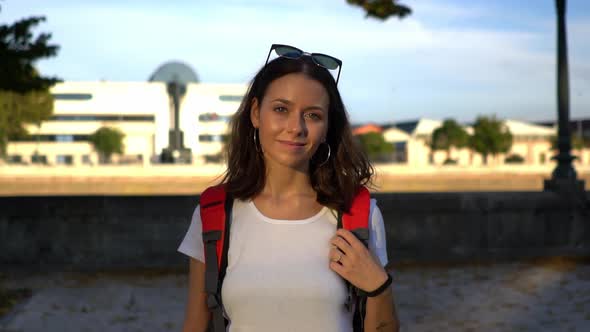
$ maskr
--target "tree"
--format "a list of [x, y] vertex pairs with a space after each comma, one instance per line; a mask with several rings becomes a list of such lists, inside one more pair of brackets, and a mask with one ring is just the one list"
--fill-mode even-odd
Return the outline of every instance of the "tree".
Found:
[[366, 13], [366, 17], [373, 17], [381, 20], [385, 20], [391, 16], [396, 16], [401, 19], [408, 15], [412, 12], [410, 8], [404, 5], [399, 4], [397, 0], [346, 0], [349, 4], [362, 7]]
[[101, 162], [106, 163], [110, 163], [110, 159], [113, 154], [123, 154], [124, 147], [123, 142], [124, 134], [120, 130], [116, 128], [106, 127], [101, 127], [91, 135], [90, 134], [89, 140], [93, 147], [99, 154]]
[[24, 124], [33, 123], [40, 127], [41, 122], [48, 119], [53, 111], [53, 100], [48, 89], [60, 79], [43, 77], [34, 69], [34, 62], [39, 59], [55, 56], [59, 46], [48, 44], [52, 34], [42, 33], [33, 39], [32, 28], [44, 21], [45, 17], [31, 17], [16, 22], [11, 25], [0, 25], [0, 157], [5, 156], [7, 142], [28, 135]]
[[357, 137], [360, 145], [370, 159], [378, 161], [383, 161], [388, 160], [389, 155], [394, 151], [394, 146], [390, 143], [386, 142], [382, 134], [374, 132], [369, 132], [369, 133], [358, 135]]
[[442, 126], [434, 130], [431, 140], [431, 150], [444, 150], [447, 152], [446, 161], [451, 159], [450, 151], [452, 147], [459, 148], [467, 146], [469, 138], [468, 133], [454, 120], [448, 119], [443, 122]]
[[45, 17], [30, 17], [16, 22], [11, 25], [0, 25], [0, 69], [0, 90], [6, 90], [21, 93], [27, 93], [31, 91], [45, 91], [60, 80], [56, 78], [43, 77], [39, 75], [34, 66], [34, 62], [42, 58], [46, 58], [55, 56], [59, 48], [57, 45], [48, 45], [51, 34], [47, 33], [41, 33], [33, 41], [33, 35], [31, 30], [41, 22], [45, 21]]
[[507, 156], [504, 161], [507, 164], [521, 164], [525, 162], [525, 160], [521, 155], [517, 154], [512, 154], [508, 156]]
[[16, 92], [0, 90], [0, 156], [6, 155], [6, 146], [8, 141], [14, 140], [26, 137], [29, 134], [23, 124], [28, 123], [34, 124], [39, 127], [43, 121], [47, 119], [51, 116], [53, 109], [53, 96], [47, 91], [33, 91], [26, 94], [21, 94]]
[[484, 164], [487, 164], [487, 158], [490, 154], [494, 156], [500, 153], [505, 153], [509, 151], [512, 145], [513, 137], [508, 128], [504, 125], [503, 121], [499, 120], [494, 116], [492, 117], [481, 116], [476, 119], [476, 121], [473, 127], [474, 133], [470, 138], [469, 144], [472, 149], [481, 154], [483, 157]]

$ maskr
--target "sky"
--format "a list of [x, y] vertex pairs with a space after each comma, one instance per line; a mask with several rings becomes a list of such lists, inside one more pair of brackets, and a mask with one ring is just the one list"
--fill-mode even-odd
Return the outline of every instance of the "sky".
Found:
[[[247, 83], [264, 63], [271, 43], [292, 45], [309, 52], [327, 53], [343, 61], [339, 87], [352, 121], [356, 123], [387, 123], [425, 118], [440, 119], [453, 118], [461, 122], [470, 122], [480, 115], [495, 115], [500, 118], [528, 121], [553, 121], [557, 118], [556, 98], [556, 27], [555, 4], [553, 0], [405, 0], [400, 2], [412, 8], [413, 14], [403, 19], [391, 18], [385, 21], [367, 18], [361, 8], [349, 5], [345, 0], [167, 0], [1, 0], [0, 24], [10, 23], [27, 16], [42, 15], [48, 19], [34, 31], [52, 33], [52, 42], [61, 46], [57, 57], [39, 61], [37, 66], [43, 75], [55, 75], [67, 81], [146, 81], [159, 65], [172, 60], [184, 62], [194, 68], [202, 83]], [[590, 0], [568, 0], [567, 19], [570, 74], [570, 113], [572, 118], [590, 118]]]

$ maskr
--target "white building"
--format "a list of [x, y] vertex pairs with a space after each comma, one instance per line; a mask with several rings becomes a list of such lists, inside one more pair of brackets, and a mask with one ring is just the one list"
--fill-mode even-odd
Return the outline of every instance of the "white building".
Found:
[[50, 90], [55, 99], [53, 116], [39, 127], [31, 125], [27, 127], [31, 137], [17, 142], [10, 142], [7, 147], [8, 159], [17, 162], [31, 163], [36, 151], [39, 159], [49, 164], [63, 164], [74, 165], [96, 163], [99, 158], [87, 138], [102, 126], [118, 128], [124, 133], [124, 155], [117, 161], [144, 163], [157, 160], [164, 149], [170, 146], [171, 130], [174, 125], [173, 103], [166, 84], [161, 79], [168, 75], [185, 83], [185, 92], [180, 101], [179, 110], [179, 127], [183, 135], [183, 146], [190, 149], [194, 162], [219, 154], [221, 150], [223, 137], [227, 133], [229, 117], [236, 112], [247, 88], [246, 84], [217, 84], [199, 83], [193, 70], [181, 63], [167, 63], [159, 68], [151, 77], [149, 82], [64, 82], [56, 85]]
[[[431, 151], [430, 142], [433, 131], [442, 125], [442, 121], [422, 118], [416, 121], [401, 122], [386, 126], [383, 131], [384, 139], [394, 145], [396, 149], [395, 160], [406, 163], [410, 166], [420, 167], [434, 164], [439, 165], [443, 163], [447, 157], [446, 151]], [[551, 163], [551, 157], [557, 153], [551, 149], [550, 137], [557, 135], [557, 128], [539, 125], [509, 119], [504, 121], [505, 126], [509, 129], [513, 136], [513, 143], [511, 149], [508, 153], [498, 155], [495, 159], [490, 156], [488, 161], [493, 164], [503, 164], [507, 156], [518, 155], [522, 157], [526, 165], [543, 165]], [[469, 166], [475, 166], [483, 164], [482, 156], [467, 148], [458, 149], [454, 148], [450, 150], [450, 158], [456, 161], [458, 165]], [[575, 150], [571, 153], [578, 156], [576, 163], [585, 164], [590, 164], [590, 152], [588, 148], [579, 151]], [[473, 131], [473, 127], [464, 127], [470, 135]]]

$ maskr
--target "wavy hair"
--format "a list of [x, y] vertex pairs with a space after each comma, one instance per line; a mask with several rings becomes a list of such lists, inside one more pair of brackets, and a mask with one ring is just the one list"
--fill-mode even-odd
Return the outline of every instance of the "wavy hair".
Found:
[[374, 170], [367, 157], [354, 140], [347, 113], [333, 76], [325, 69], [317, 65], [307, 55], [297, 59], [280, 57], [268, 63], [255, 75], [239, 108], [230, 121], [231, 132], [226, 147], [228, 167], [221, 182], [225, 185], [226, 191], [236, 198], [244, 200], [253, 198], [263, 190], [265, 184], [266, 170], [263, 156], [254, 139], [256, 132], [251, 122], [250, 114], [254, 97], [261, 103], [268, 87], [274, 80], [292, 73], [301, 73], [323, 85], [329, 96], [328, 130], [326, 140], [331, 149], [331, 155], [328, 161], [323, 165], [327, 151], [322, 152], [321, 146], [310, 161], [309, 174], [312, 187], [316, 192], [318, 203], [338, 211], [349, 212], [354, 197], [360, 186], [370, 185]]

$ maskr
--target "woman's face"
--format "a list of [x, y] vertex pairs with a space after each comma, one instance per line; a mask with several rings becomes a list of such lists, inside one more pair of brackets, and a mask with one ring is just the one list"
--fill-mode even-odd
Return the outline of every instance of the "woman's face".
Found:
[[308, 170], [310, 160], [321, 143], [325, 141], [328, 125], [329, 96], [322, 84], [299, 73], [286, 75], [273, 81], [268, 87], [262, 101], [254, 99], [251, 114], [251, 120], [254, 127], [259, 129], [259, 139], [266, 164], [271, 167], [276, 164], [304, 171]]

